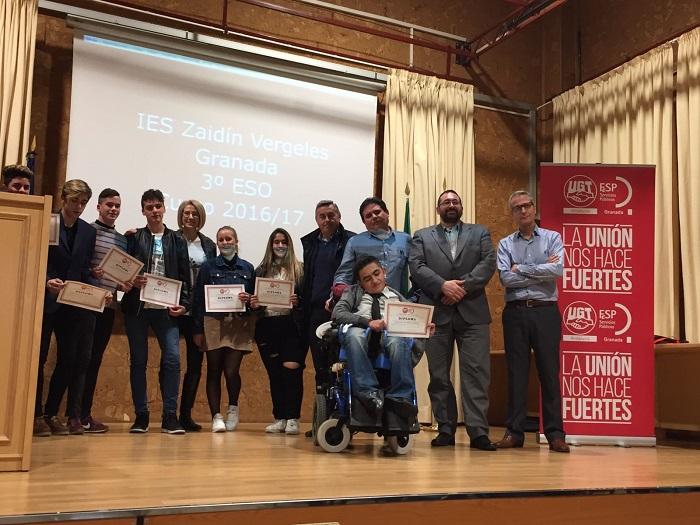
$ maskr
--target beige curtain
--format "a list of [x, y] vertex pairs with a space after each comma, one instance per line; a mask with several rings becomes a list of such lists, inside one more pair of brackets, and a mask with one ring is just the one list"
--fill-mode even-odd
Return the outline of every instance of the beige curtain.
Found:
[[37, 7], [37, 0], [0, 0], [0, 159], [1, 165], [23, 163], [25, 155], [29, 147], [29, 132], [36, 26], [38, 14]]
[[685, 328], [685, 335], [688, 340], [696, 343], [700, 342], [700, 209], [697, 205], [697, 200], [700, 193], [700, 28], [682, 36], [679, 41], [678, 48], [677, 77], [677, 117], [679, 212], [680, 243]]
[[673, 78], [673, 50], [671, 45], [665, 45], [631, 61], [603, 76], [571, 90], [554, 99], [554, 162], [569, 163], [656, 164], [654, 289], [655, 293], [654, 333], [679, 336], [679, 253], [676, 223], [676, 188], [674, 179]]
[[[382, 196], [388, 207], [393, 227], [403, 231], [406, 201], [410, 203], [410, 225], [412, 231], [437, 223], [436, 204], [437, 196], [446, 189], [454, 189], [463, 199], [465, 222], [475, 222], [473, 129], [473, 86], [399, 70], [391, 70], [388, 79], [385, 102], [386, 107]], [[422, 359], [415, 370], [420, 422], [431, 421], [430, 402], [427, 394], [428, 376], [426, 359]], [[459, 385], [457, 368], [453, 366], [453, 384]], [[459, 388], [457, 389], [459, 407]]]

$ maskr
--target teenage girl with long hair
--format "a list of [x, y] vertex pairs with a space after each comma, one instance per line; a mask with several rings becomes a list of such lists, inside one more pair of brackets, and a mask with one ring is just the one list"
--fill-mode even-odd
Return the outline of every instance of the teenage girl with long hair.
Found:
[[302, 285], [303, 273], [302, 263], [295, 257], [292, 239], [287, 231], [278, 227], [269, 236], [263, 260], [256, 270], [256, 276], [294, 282], [295, 290], [289, 307], [259, 307], [257, 295], [250, 298], [251, 307], [261, 311], [255, 330], [255, 339], [269, 378], [273, 409], [274, 422], [264, 430], [270, 433], [298, 434], [300, 412], [303, 393], [303, 384], [302, 379], [304, 352], [302, 351], [299, 324], [301, 312], [299, 305], [300, 299], [298, 293]]

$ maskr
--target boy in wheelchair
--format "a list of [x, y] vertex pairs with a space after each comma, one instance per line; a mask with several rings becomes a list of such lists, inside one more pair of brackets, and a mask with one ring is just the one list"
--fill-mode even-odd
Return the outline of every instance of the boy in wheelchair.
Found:
[[[356, 262], [354, 269], [356, 284], [346, 289], [333, 311], [332, 317], [335, 324], [342, 325], [339, 336], [346, 356], [346, 365], [349, 375], [352, 394], [350, 416], [347, 422], [353, 431], [380, 431], [386, 436], [391, 435], [395, 442], [397, 434], [407, 439], [408, 435], [420, 430], [416, 420], [415, 389], [412, 354], [413, 339], [390, 336], [385, 333], [386, 323], [383, 318], [384, 305], [389, 301], [407, 301], [400, 293], [386, 285], [386, 274], [377, 258], [365, 255]], [[379, 370], [387, 373], [387, 377], [377, 377], [373, 361], [382, 350], [391, 364], [389, 371]]]

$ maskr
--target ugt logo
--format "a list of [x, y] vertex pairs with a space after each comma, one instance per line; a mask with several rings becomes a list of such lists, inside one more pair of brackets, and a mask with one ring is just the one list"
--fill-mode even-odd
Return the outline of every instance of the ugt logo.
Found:
[[582, 175], [575, 175], [566, 181], [564, 189], [564, 197], [569, 204], [575, 207], [586, 207], [591, 205], [597, 199], [597, 187], [593, 180], [586, 176]]
[[587, 334], [595, 327], [597, 319], [597, 315], [593, 307], [588, 303], [581, 301], [577, 301], [569, 304], [564, 313], [563, 323], [569, 332], [579, 335]]
[[402, 309], [402, 313], [405, 314], [411, 314], [414, 312], [414, 308], [408, 307], [403, 307]]

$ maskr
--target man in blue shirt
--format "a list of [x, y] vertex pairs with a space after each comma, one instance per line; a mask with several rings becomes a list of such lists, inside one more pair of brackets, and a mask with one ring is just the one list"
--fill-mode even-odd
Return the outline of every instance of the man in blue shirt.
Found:
[[387, 207], [384, 201], [375, 197], [369, 197], [362, 202], [359, 212], [367, 231], [358, 234], [348, 240], [342, 260], [335, 274], [334, 284], [349, 285], [354, 282], [353, 269], [354, 265], [361, 255], [367, 255], [376, 257], [386, 272], [386, 281], [387, 285], [397, 290], [401, 289], [407, 275], [407, 267], [410, 239], [410, 235], [393, 230], [389, 225], [389, 215]]
[[541, 387], [541, 406], [544, 430], [551, 451], [569, 453], [569, 447], [566, 443], [563, 427], [559, 371], [560, 367], [559, 346], [561, 335], [561, 316], [557, 305], [558, 294], [556, 281], [563, 275], [563, 243], [559, 233], [541, 228], [535, 223], [536, 209], [532, 196], [526, 191], [520, 190], [511, 194], [508, 202], [514, 222], [518, 225], [518, 231], [500, 240], [497, 256], [497, 265], [501, 282], [506, 289], [505, 299], [506, 303], [502, 316], [505, 349], [509, 380], [507, 430], [503, 439], [496, 443], [497, 448], [521, 448], [524, 442], [524, 424], [526, 417], [530, 348], [534, 350]]

